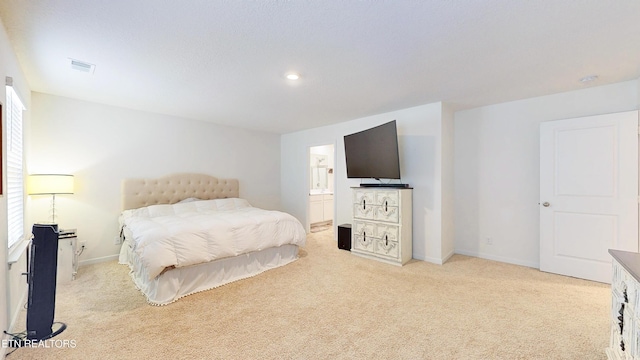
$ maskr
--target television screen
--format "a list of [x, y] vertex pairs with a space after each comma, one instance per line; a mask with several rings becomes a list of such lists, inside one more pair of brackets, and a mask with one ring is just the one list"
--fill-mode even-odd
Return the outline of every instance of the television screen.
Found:
[[401, 179], [400, 172], [396, 120], [390, 122], [373, 128], [349, 135], [344, 136], [345, 153], [348, 178]]

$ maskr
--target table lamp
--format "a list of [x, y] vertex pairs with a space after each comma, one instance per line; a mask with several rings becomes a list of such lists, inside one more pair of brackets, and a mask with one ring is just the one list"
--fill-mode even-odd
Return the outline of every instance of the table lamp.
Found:
[[52, 195], [52, 223], [55, 223], [55, 196], [58, 194], [73, 194], [74, 190], [74, 179], [73, 175], [59, 174], [34, 174], [29, 176], [27, 186], [28, 195]]

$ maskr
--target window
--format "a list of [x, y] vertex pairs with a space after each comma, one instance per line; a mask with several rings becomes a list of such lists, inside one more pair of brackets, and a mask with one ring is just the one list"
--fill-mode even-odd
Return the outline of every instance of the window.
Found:
[[6, 96], [6, 120], [7, 142], [6, 146], [7, 172], [7, 190], [6, 188], [7, 204], [8, 238], [8, 247], [10, 247], [22, 239], [24, 234], [24, 197], [23, 164], [23, 119], [22, 119], [24, 107], [21, 101], [11, 85], [11, 79], [7, 77]]

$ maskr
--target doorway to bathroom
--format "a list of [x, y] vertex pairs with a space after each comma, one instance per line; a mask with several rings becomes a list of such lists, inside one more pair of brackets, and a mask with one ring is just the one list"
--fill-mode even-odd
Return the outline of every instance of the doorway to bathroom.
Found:
[[333, 227], [334, 213], [334, 144], [317, 146], [310, 147], [309, 156], [309, 216], [310, 232], [316, 232], [331, 230]]

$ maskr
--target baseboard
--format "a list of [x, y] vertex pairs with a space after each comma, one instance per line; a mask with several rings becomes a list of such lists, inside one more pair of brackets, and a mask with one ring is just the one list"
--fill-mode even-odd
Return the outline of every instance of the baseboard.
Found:
[[447, 262], [455, 253], [453, 250], [451, 251], [443, 258], [442, 262], [443, 264]]
[[10, 324], [9, 329], [13, 329], [22, 309], [24, 308], [24, 304], [27, 302], [28, 294], [28, 288], [27, 286], [26, 291], [24, 291], [20, 300], [17, 305], [19, 305], [19, 307], [16, 312], [15, 310], [17, 309], [13, 309], [14, 311]]
[[[11, 315], [11, 319], [9, 319], [8, 328], [5, 330], [8, 332], [19, 332], [26, 329], [26, 323], [20, 328], [16, 328], [17, 321], [20, 316], [21, 311], [25, 311], [23, 305], [27, 302], [28, 294], [28, 287], [23, 293], [20, 300], [16, 305], [18, 306], [17, 309], [10, 309]], [[0, 359], [4, 359], [7, 354], [7, 350], [15, 350], [10, 347], [0, 346]], [[1, 338], [3, 340], [11, 340], [14, 338], [7, 334], [3, 334]]]
[[118, 260], [119, 256], [119, 255], [115, 254], [117, 255], [113, 255], [102, 257], [84, 260], [78, 262], [78, 266], [82, 266], [94, 264], [116, 260]]
[[476, 251], [471, 251], [460, 249], [456, 249], [454, 253], [458, 254], [475, 257], [495, 261], [517, 265], [529, 267], [539, 269], [539, 263], [524, 261], [522, 260], [499, 256], [494, 255], [485, 253], [481, 253]]
[[417, 256], [413, 255], [413, 259], [424, 261], [435, 264], [439, 265], [443, 265], [446, 260], [448, 259], [448, 257], [443, 259], [439, 258], [431, 257], [425, 257]]

